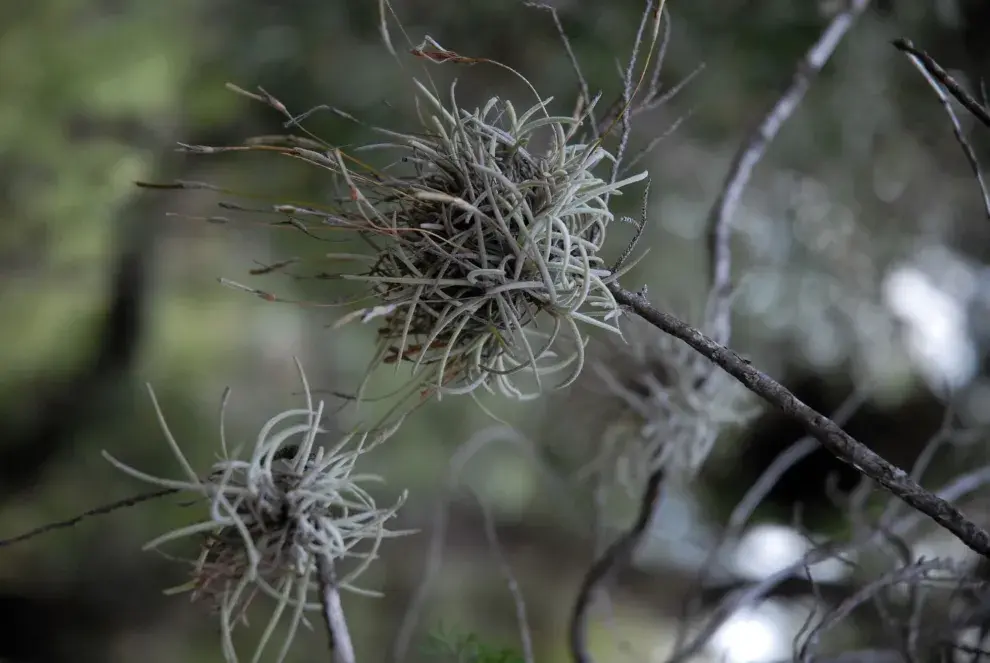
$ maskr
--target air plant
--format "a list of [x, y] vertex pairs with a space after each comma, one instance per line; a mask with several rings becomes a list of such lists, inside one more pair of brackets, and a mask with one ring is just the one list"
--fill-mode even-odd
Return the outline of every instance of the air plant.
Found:
[[593, 460], [583, 469], [583, 474], [610, 474], [616, 482], [638, 491], [649, 475], [661, 468], [668, 470], [667, 476], [689, 481], [707, 458], [719, 436], [729, 428], [743, 425], [758, 413], [751, 394], [731, 378], [689, 347], [638, 319], [630, 319], [622, 341], [601, 344], [598, 356], [591, 360], [587, 379], [581, 380], [581, 391], [596, 401], [595, 415], [602, 429], [591, 436], [597, 442]]
[[[438, 393], [467, 393], [491, 385], [506, 396], [525, 397], [512, 378], [523, 370], [540, 377], [570, 368], [567, 385], [581, 372], [586, 338], [578, 323], [615, 331], [620, 310], [606, 285], [613, 276], [600, 255], [612, 215], [606, 203], [609, 195], [646, 176], [645, 172], [611, 184], [593, 173], [597, 165], [611, 156], [601, 146], [569, 143], [574, 118], [549, 116], [545, 99], [519, 115], [511, 103], [494, 97], [483, 107], [469, 112], [458, 105], [453, 85], [447, 107], [423, 85], [416, 84], [432, 115], [423, 125], [430, 132], [416, 136], [389, 132], [393, 141], [383, 146], [405, 152], [405, 162], [414, 169], [409, 176], [388, 179], [378, 192], [384, 195], [361, 208], [373, 223], [389, 228], [389, 243], [382, 247], [369, 274], [347, 276], [369, 282], [387, 311], [379, 328], [380, 344], [376, 362], [408, 361]], [[561, 353], [558, 342], [564, 329], [569, 330], [573, 348]], [[550, 140], [545, 150], [533, 151], [543, 131]], [[545, 314], [550, 329], [540, 329], [539, 314]]]
[[[515, 398], [537, 397], [547, 376], [564, 373], [557, 386], [570, 385], [583, 368], [588, 326], [618, 333], [617, 320], [621, 312], [607, 285], [619, 276], [601, 255], [613, 216], [609, 198], [648, 176], [645, 171], [619, 180], [601, 138], [575, 139], [595, 105], [574, 116], [551, 115], [549, 104], [525, 81], [537, 102], [520, 113], [511, 101], [495, 96], [478, 109], [461, 107], [453, 83], [444, 101], [432, 88], [414, 79], [422, 127], [414, 133], [369, 126], [385, 140], [345, 152], [301, 128], [305, 115], [294, 116], [269, 94], [234, 89], [280, 110], [305, 136], [265, 137], [236, 148], [188, 147], [195, 152], [273, 150], [327, 170], [342, 190], [330, 206], [275, 205], [273, 209], [300, 226], [303, 218], [318, 218], [318, 226], [355, 231], [371, 250], [363, 255], [339, 253], [326, 256], [334, 268], [320, 274], [366, 285], [372, 304], [343, 317], [342, 323], [357, 319], [377, 322], [378, 344], [367, 375], [388, 364], [411, 367], [413, 389], [423, 394], [468, 394], [480, 388]], [[433, 62], [471, 61], [429, 40], [412, 53]], [[396, 155], [394, 163], [381, 171], [356, 156], [373, 151]], [[535, 393], [520, 385], [516, 379], [523, 373], [535, 378]], [[366, 261], [367, 269], [352, 269], [355, 262]]]
[[192, 579], [169, 593], [190, 591], [194, 600], [207, 600], [219, 612], [224, 656], [229, 663], [239, 660], [231, 637], [237, 625], [245, 621], [248, 608], [259, 595], [274, 601], [274, 607], [251, 661], [259, 661], [278, 624], [288, 617], [288, 631], [276, 660], [284, 660], [300, 625], [308, 625], [307, 613], [321, 610], [319, 564], [335, 565], [356, 561], [354, 568], [339, 576], [339, 588], [364, 594], [374, 594], [353, 584], [376, 557], [382, 539], [406, 533], [386, 530], [386, 522], [394, 516], [402, 500], [391, 508], [380, 509], [362, 485], [378, 477], [353, 473], [357, 459], [393, 435], [396, 427], [372, 435], [367, 433], [346, 435], [332, 446], [316, 446], [324, 404], [314, 404], [301, 366], [300, 370], [306, 395], [306, 407], [287, 410], [271, 418], [262, 428], [248, 454], [228, 450], [221, 417], [220, 456], [204, 478], [191, 466], [169, 429], [153, 391], [149, 388], [163, 434], [185, 475], [184, 479], [159, 478], [139, 471], [104, 453], [111, 463], [133, 477], [207, 502], [208, 510], [198, 521], [166, 533], [147, 543], [144, 549], [155, 549], [179, 539], [192, 538], [200, 544], [200, 554], [192, 561]]

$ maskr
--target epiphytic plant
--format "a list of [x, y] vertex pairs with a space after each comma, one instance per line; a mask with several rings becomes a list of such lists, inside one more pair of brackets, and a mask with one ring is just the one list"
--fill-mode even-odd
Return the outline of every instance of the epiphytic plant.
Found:
[[[306, 397], [305, 407], [287, 410], [271, 418], [261, 429], [248, 453], [229, 449], [221, 420], [221, 455], [205, 478], [191, 466], [172, 434], [149, 387], [163, 433], [186, 478], [170, 479], [149, 475], [105, 454], [116, 467], [139, 480], [181, 493], [187, 493], [209, 505], [206, 513], [195, 523], [169, 531], [145, 545], [146, 549], [157, 549], [164, 544], [191, 536], [201, 544], [198, 557], [192, 561], [192, 581], [171, 591], [191, 590], [193, 599], [208, 599], [220, 613], [224, 655], [229, 662], [238, 660], [231, 635], [257, 595], [264, 596], [275, 603], [252, 660], [259, 661], [278, 623], [288, 614], [288, 633], [276, 660], [283, 661], [299, 626], [306, 622], [307, 614], [325, 609], [327, 587], [320, 578], [320, 568], [334, 569], [335, 585], [345, 590], [368, 593], [352, 584], [375, 558], [381, 539], [403, 533], [385, 529], [400, 504], [381, 510], [361, 484], [378, 478], [354, 473], [356, 460], [394, 434], [396, 426], [376, 434], [350, 434], [329, 447], [317, 446], [324, 404], [314, 403], [300, 366]], [[353, 561], [357, 564], [336, 580], [336, 567]]]

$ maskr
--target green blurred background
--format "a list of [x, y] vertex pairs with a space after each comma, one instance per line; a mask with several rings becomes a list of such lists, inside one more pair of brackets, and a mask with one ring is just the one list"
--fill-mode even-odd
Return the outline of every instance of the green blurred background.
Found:
[[[134, 181], [199, 180], [275, 198], [326, 196], [324, 174], [264, 155], [191, 155], [175, 152], [176, 143], [228, 144], [281, 130], [279, 115], [224, 88], [262, 86], [296, 113], [322, 103], [400, 130], [417, 126], [410, 79], [422, 65], [400, 48], [398, 64], [382, 46], [374, 0], [36, 0], [0, 3], [0, 538], [143, 489], [102, 460], [100, 450], [159, 474], [177, 476], [142, 383], [152, 382], [177, 438], [192, 458], [207, 464], [217, 451], [220, 393], [230, 385], [229, 426], [243, 438], [299, 396], [293, 357], [300, 358], [313, 385], [326, 390], [354, 389], [374, 340], [361, 326], [331, 329], [340, 308], [269, 302], [218, 284], [222, 276], [295, 300], [328, 304], [342, 295], [326, 282], [247, 274], [259, 264], [326, 251], [298, 233], [243, 214], [223, 226], [188, 218], [217, 214], [215, 192], [140, 190]], [[974, 182], [937, 100], [889, 40], [906, 35], [974, 87], [988, 68], [985, 2], [944, 0], [929, 2], [877, 2], [848, 37], [759, 167], [736, 219], [740, 290], [734, 346], [819, 408], [832, 410], [856, 385], [874, 384], [874, 397], [849, 430], [900, 464], [909, 464], [941, 418], [940, 384], [952, 383], [966, 424], [983, 427], [990, 419], [986, 354], [990, 332], [990, 229]], [[661, 80], [668, 89], [705, 66], [672, 101], [637, 120], [634, 148], [680, 124], [644, 162], [652, 174], [649, 256], [626, 281], [684, 317], [699, 319], [707, 282], [703, 223], [734, 149], [780, 91], [838, 3], [779, 0], [668, 0], [673, 29]], [[215, 661], [221, 658], [214, 625], [201, 607], [160, 591], [183, 580], [184, 568], [139, 549], [142, 543], [188, 516], [165, 502], [139, 507], [0, 551], [0, 657], [12, 661]], [[502, 547], [523, 588], [539, 661], [563, 661], [567, 612], [595, 544], [590, 486], [572, 478], [599, 442], [585, 434], [598, 412], [581, 387], [525, 406], [493, 405], [529, 438], [531, 445], [487, 445], [458, 477], [479, 494], [494, 516]], [[770, 414], [727, 438], [697, 482], [677, 488], [635, 568], [620, 578], [593, 634], [601, 661], [663, 660], [696, 563], [747, 484], [800, 430]], [[492, 421], [467, 400], [448, 399], [419, 411], [363, 468], [387, 479], [375, 492], [384, 504], [410, 491], [399, 525], [423, 531], [388, 543], [368, 580], [385, 598], [344, 597], [361, 661], [386, 661], [410, 601], [424, 576], [436, 503], [445, 493], [452, 453]], [[510, 64], [568, 113], [577, 88], [549, 15], [512, 0], [392, 0], [414, 44], [427, 33], [449, 49]], [[486, 538], [477, 501], [461, 489], [448, 512], [445, 560], [422, 605], [407, 660], [439, 660], [423, 651], [428, 633], [441, 627], [473, 633], [498, 646], [518, 647], [512, 600]], [[592, 88], [614, 97], [643, 4], [633, 0], [559, 0], [556, 5]], [[854, 479], [824, 456], [812, 455], [773, 496], [760, 521], [791, 523], [795, 503], [805, 504], [806, 528], [830, 533], [843, 528], [825, 495], [826, 478], [840, 471], [839, 484], [849, 489]], [[440, 84], [457, 76], [461, 102], [471, 107], [495, 95], [530, 103], [520, 82], [496, 67], [443, 65], [428, 70]], [[331, 143], [347, 145], [370, 138], [362, 128], [328, 113], [314, 115], [308, 126]], [[628, 521], [632, 502], [619, 492], [603, 519], [605, 540]], [[767, 660], [787, 657], [786, 644], [758, 655], [715, 643], [706, 656]], [[939, 472], [987, 460], [981, 442], [949, 453]], [[318, 630], [300, 640], [294, 660], [320, 660], [324, 635]], [[636, 214], [635, 193], [617, 204], [620, 213]], [[344, 407], [334, 421], [344, 431], [356, 415]], [[612, 248], [617, 256], [629, 232], [620, 228]], [[976, 151], [985, 156], [990, 142], [977, 134]], [[725, 578], [742, 577], [729, 560]], [[769, 631], [791, 632], [771, 618]]]

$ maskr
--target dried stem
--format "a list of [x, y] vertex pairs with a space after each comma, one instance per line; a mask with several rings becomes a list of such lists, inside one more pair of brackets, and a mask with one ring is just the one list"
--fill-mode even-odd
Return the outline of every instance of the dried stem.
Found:
[[943, 571], [955, 570], [955, 565], [948, 561], [937, 560], [922, 561], [899, 568], [887, 573], [866, 585], [853, 595], [844, 601], [817, 626], [812, 630], [800, 649], [796, 658], [803, 663], [812, 663], [814, 650], [818, 644], [822, 634], [849, 616], [855, 608], [869, 600], [882, 590], [892, 585], [906, 583], [916, 583], [925, 579], [934, 571]]
[[[406, 660], [421, 616], [434, 584], [441, 571], [444, 559], [450, 507], [468, 464], [476, 455], [489, 445], [497, 442], [508, 443], [521, 450], [541, 469], [547, 486], [555, 484], [555, 492], [560, 492], [562, 505], [572, 506], [564, 487], [557, 482], [557, 477], [540, 460], [533, 443], [512, 427], [506, 426], [494, 426], [480, 430], [460, 445], [450, 459], [444, 488], [436, 503], [426, 561], [417, 586], [406, 610], [394, 641], [391, 659], [392, 663], [402, 663]], [[571, 524], [576, 526], [580, 522], [579, 513], [568, 513]], [[510, 582], [510, 589], [517, 600], [517, 618], [525, 620], [525, 614], [519, 612], [520, 605]], [[524, 629], [523, 638], [529, 637]], [[493, 533], [486, 530], [490, 537]], [[498, 555], [498, 546], [494, 550]]]
[[838, 45], [857, 19], [869, 7], [869, 0], [848, 0], [844, 9], [837, 13], [820, 37], [798, 64], [786, 90], [752, 130], [732, 160], [728, 174], [708, 216], [709, 250], [712, 257], [712, 282], [709, 296], [707, 330], [718, 343], [728, 343], [731, 333], [730, 309], [733, 291], [731, 272], [731, 222], [755, 166], [762, 158], [767, 147], [799, 105], [813, 80], [832, 56]]
[[832, 420], [808, 406], [782, 385], [756, 368], [732, 350], [716, 342], [691, 326], [651, 305], [644, 296], [613, 286], [612, 291], [615, 299], [661, 330], [683, 341], [738, 380], [751, 391], [799, 422], [832, 454], [879, 484], [912, 507], [930, 517], [974, 551], [985, 557], [990, 557], [990, 534], [967, 518], [951, 504], [927, 491], [901, 469], [894, 466], [848, 434]]
[[[729, 546], [737, 543], [752, 515], [785, 474], [820, 446], [813, 436], [807, 434], [781, 452], [764, 470], [733, 509], [718, 542], [709, 551], [697, 575], [694, 594], [701, 598], [703, 586], [707, 583], [720, 556]], [[872, 395], [872, 388], [864, 387], [854, 390], [833, 414], [832, 418], [839, 426], [844, 425]], [[684, 601], [675, 651], [683, 644], [683, 639], [687, 637], [689, 620], [700, 605], [700, 601]]]
[[583, 578], [577, 598], [575, 602], [569, 627], [569, 638], [571, 655], [574, 663], [594, 663], [587, 649], [587, 630], [588, 614], [595, 592], [607, 577], [629, 563], [632, 555], [645, 534], [659, 501], [664, 472], [659, 469], [650, 475], [642, 498], [638, 515], [632, 528], [615, 541], [594, 563]]

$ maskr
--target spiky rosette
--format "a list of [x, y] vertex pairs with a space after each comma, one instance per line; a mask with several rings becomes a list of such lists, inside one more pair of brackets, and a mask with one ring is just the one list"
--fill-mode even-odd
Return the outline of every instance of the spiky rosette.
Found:
[[[568, 144], [575, 118], [549, 116], [544, 100], [519, 115], [510, 102], [495, 98], [472, 113], [458, 106], [453, 86], [448, 107], [417, 81], [419, 93], [432, 113], [424, 122], [425, 133], [414, 135], [385, 131], [393, 140], [373, 147], [399, 150], [412, 172], [399, 176], [356, 177], [341, 166], [350, 185], [356, 214], [388, 240], [379, 245], [370, 273], [344, 277], [370, 283], [380, 303], [359, 313], [369, 317], [380, 315], [380, 347], [374, 363], [410, 362], [417, 376], [440, 392], [465, 393], [491, 386], [512, 397], [525, 396], [511, 378], [522, 370], [537, 377], [571, 368], [564, 385], [577, 376], [583, 364], [585, 338], [579, 325], [588, 324], [615, 331], [619, 308], [606, 285], [612, 275], [600, 254], [612, 216], [606, 201], [623, 187], [646, 177], [646, 172], [612, 183], [593, 173], [597, 165], [612, 157], [598, 144]], [[566, 351], [560, 350], [564, 330], [571, 341]], [[539, 329], [541, 313], [547, 326]]]
[[210, 508], [200, 520], [162, 535], [145, 545], [146, 549], [157, 549], [174, 540], [191, 537], [200, 543], [200, 554], [192, 562], [192, 581], [171, 591], [191, 591], [194, 599], [209, 601], [220, 614], [223, 650], [228, 663], [239, 661], [231, 636], [257, 595], [273, 600], [275, 605], [252, 660], [259, 661], [278, 623], [287, 617], [289, 629], [276, 661], [284, 660], [300, 624], [306, 623], [306, 614], [321, 609], [318, 564], [354, 564], [339, 580], [340, 588], [368, 594], [352, 584], [375, 558], [382, 538], [403, 533], [386, 530], [386, 522], [394, 515], [399, 505], [380, 510], [362, 484], [377, 477], [353, 473], [358, 458], [393, 434], [395, 427], [375, 435], [348, 435], [329, 448], [316, 445], [323, 408], [322, 403], [314, 407], [303, 376], [307, 399], [306, 408], [287, 410], [271, 418], [261, 430], [248, 454], [228, 450], [221, 428], [221, 457], [203, 477], [191, 466], [169, 430], [152, 391], [152, 397], [164, 435], [186, 476], [180, 480], [161, 478], [146, 474], [104, 454], [116, 467], [138, 479], [205, 500]]

